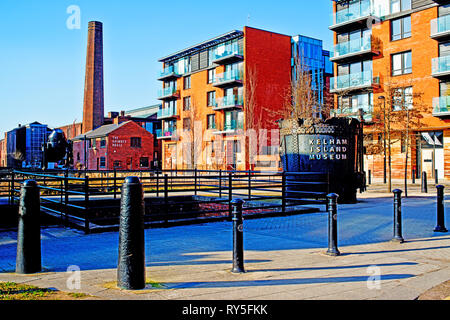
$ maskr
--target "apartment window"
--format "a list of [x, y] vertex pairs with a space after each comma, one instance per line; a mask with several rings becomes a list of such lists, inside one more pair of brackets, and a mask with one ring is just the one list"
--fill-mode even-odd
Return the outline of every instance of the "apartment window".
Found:
[[209, 114], [211, 115], [207, 115], [207, 129], [214, 129], [216, 128], [215, 121], [215, 114]]
[[99, 164], [100, 168], [105, 168], [106, 166], [106, 158], [104, 157], [100, 157], [100, 159]]
[[185, 91], [187, 89], [191, 89], [191, 76], [187, 76], [185, 77], [184, 78], [184, 87]]
[[113, 163], [113, 167], [116, 168], [121, 168], [122, 166], [122, 162], [118, 160], [115, 160]]
[[183, 100], [183, 110], [186, 111], [190, 110], [191, 106], [191, 98], [190, 96], [188, 97], [184, 97]]
[[216, 97], [216, 92], [214, 91], [212, 91], [207, 93], [207, 106], [213, 106], [215, 105]]
[[141, 148], [141, 138], [139, 137], [131, 137], [131, 147], [134, 148]]
[[391, 0], [391, 14], [403, 11], [410, 10], [411, 8], [411, 0]]
[[189, 118], [184, 118], [183, 121], [183, 129], [184, 131], [188, 131], [191, 130], [191, 119]]
[[208, 84], [214, 83], [216, 75], [216, 70], [214, 69], [209, 69], [208, 72], [208, 80], [207, 78]]
[[140, 167], [143, 168], [148, 168], [149, 166], [149, 158], [147, 157], [141, 157], [140, 160]]
[[106, 146], [106, 139], [101, 139], [100, 142], [100, 148], [105, 148]]
[[412, 71], [412, 58], [411, 51], [401, 53], [392, 55], [392, 74], [393, 76], [411, 73]]
[[393, 101], [393, 109], [394, 111], [398, 111], [408, 109], [412, 109], [413, 107], [413, 88], [411, 87], [406, 87], [404, 88], [398, 88], [394, 89], [392, 101]]
[[411, 37], [411, 16], [401, 18], [392, 20], [391, 23], [391, 41], [394, 41], [402, 39]]

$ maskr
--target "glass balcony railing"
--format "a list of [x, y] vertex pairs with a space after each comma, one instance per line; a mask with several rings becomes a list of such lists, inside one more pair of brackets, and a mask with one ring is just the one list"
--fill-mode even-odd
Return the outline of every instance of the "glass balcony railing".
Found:
[[367, 122], [371, 122], [373, 117], [373, 106], [371, 105], [360, 105], [356, 107], [341, 108], [334, 110], [332, 110], [332, 115], [337, 115], [348, 116], [354, 118], [359, 119], [359, 109], [363, 109], [363, 119]]
[[178, 115], [176, 106], [172, 106], [170, 107], [166, 107], [158, 110], [157, 117], [158, 119], [165, 118], [174, 117]]
[[350, 90], [354, 88], [365, 87], [369, 87], [373, 85], [372, 71], [366, 71], [362, 72], [339, 76], [330, 78], [330, 90], [333, 91], [344, 90], [348, 89]]
[[433, 98], [433, 115], [440, 115], [444, 114], [449, 115], [450, 113], [450, 96], [443, 96], [439, 97]]
[[179, 77], [181, 76], [178, 72], [177, 68], [174, 67], [176, 66], [170, 66], [159, 72], [159, 78], [165, 78], [171, 76]]
[[168, 129], [160, 129], [156, 130], [157, 138], [169, 138], [173, 136], [176, 130], [175, 128], [172, 128]]
[[433, 75], [437, 75], [445, 73], [450, 73], [450, 56], [442, 56], [444, 57], [433, 58], [432, 61], [432, 73]]
[[347, 55], [351, 54], [355, 54], [372, 49], [372, 38], [370, 36], [362, 38], [356, 39], [346, 42], [335, 45], [334, 50], [332, 56], [332, 58], [338, 58], [338, 57]]
[[232, 120], [230, 121], [226, 121], [224, 124], [224, 131], [234, 131], [239, 129], [243, 129], [243, 122], [241, 121], [236, 120]]
[[222, 60], [230, 57], [239, 56], [243, 56], [243, 48], [237, 43], [233, 43], [231, 44], [227, 44], [223, 50], [218, 48], [214, 50], [214, 56], [213, 61], [218, 60]]
[[160, 89], [158, 92], [158, 97], [161, 98], [173, 96], [177, 94], [177, 89], [174, 87], [168, 87], [166, 88]]
[[229, 95], [231, 96], [227, 96], [220, 98], [217, 99], [217, 103], [215, 107], [215, 109], [221, 109], [230, 108], [243, 105], [243, 96], [241, 95]]
[[339, 11], [333, 14], [333, 18], [332, 25], [340, 24], [343, 23], [358, 19], [362, 17], [368, 16], [372, 13], [372, 9], [371, 5], [370, 0], [365, 0], [363, 1], [354, 3], [349, 5], [348, 8]]
[[230, 82], [238, 81], [242, 81], [243, 79], [243, 73], [239, 70], [230, 70], [232, 71], [227, 71], [223, 73], [219, 74], [217, 74], [214, 80], [214, 85], [218, 85]]
[[431, 36], [436, 36], [443, 33], [450, 32], [450, 15], [445, 15], [447, 16], [443, 16], [436, 19], [431, 20]]

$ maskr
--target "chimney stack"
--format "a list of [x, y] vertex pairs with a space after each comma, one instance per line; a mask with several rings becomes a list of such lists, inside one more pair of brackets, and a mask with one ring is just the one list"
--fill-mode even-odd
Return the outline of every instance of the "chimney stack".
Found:
[[101, 22], [89, 21], [86, 66], [83, 114], [83, 124], [82, 129], [83, 133], [96, 129], [104, 124], [104, 91], [103, 68], [103, 26]]

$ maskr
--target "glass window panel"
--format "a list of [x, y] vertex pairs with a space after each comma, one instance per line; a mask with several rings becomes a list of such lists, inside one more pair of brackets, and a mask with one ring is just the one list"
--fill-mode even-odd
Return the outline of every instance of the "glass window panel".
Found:
[[401, 19], [395, 19], [397, 20], [392, 20], [391, 24], [392, 32], [391, 40], [393, 41], [398, 40], [402, 38], [401, 33]]
[[403, 19], [403, 38], [410, 37], [411, 35], [411, 17], [409, 16], [404, 18]]
[[400, 0], [391, 0], [391, 13], [395, 13], [400, 12]]
[[401, 3], [401, 10], [403, 11], [410, 10], [411, 8], [411, 0], [402, 0]]
[[392, 65], [393, 75], [398, 75], [402, 73], [402, 56], [401, 54], [397, 54], [392, 56]]
[[403, 72], [405, 73], [409, 73], [412, 72], [412, 57], [411, 52], [407, 52], [403, 54], [404, 58], [404, 68]]

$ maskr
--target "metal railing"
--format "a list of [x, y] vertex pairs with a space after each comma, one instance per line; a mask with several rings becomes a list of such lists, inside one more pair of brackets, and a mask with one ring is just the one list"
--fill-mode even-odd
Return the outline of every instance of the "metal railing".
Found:
[[63, 223], [83, 230], [87, 233], [118, 229], [120, 201], [122, 183], [127, 176], [136, 176], [140, 178], [147, 201], [152, 204], [146, 206], [145, 222], [147, 226], [166, 226], [183, 223], [195, 223], [231, 219], [231, 201], [235, 198], [243, 198], [246, 202], [244, 213], [248, 218], [272, 215], [281, 215], [315, 211], [319, 208], [305, 208], [304, 205], [326, 205], [326, 196], [330, 179], [326, 173], [290, 173], [250, 171], [198, 170], [134, 171], [62, 171], [50, 173], [39, 173], [19, 171], [11, 171], [10, 175], [1, 181], [8, 184], [8, 197], [11, 205], [17, 205], [20, 195], [20, 185], [28, 179], [36, 180], [40, 188], [41, 200], [41, 209], [48, 214], [60, 218]]

